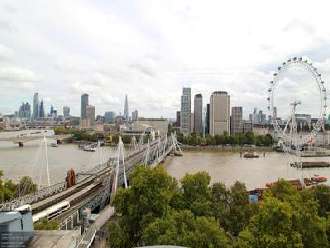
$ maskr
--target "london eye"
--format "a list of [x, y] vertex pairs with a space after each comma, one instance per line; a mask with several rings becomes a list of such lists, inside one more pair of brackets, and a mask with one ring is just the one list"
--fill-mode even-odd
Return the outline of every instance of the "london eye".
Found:
[[[309, 59], [295, 57], [289, 59], [281, 64], [273, 74], [273, 79], [269, 84], [267, 102], [268, 100], [268, 109], [270, 113], [275, 136], [278, 138], [279, 145], [284, 151], [292, 154], [299, 155], [303, 147], [313, 142], [313, 140], [317, 134], [321, 131], [324, 126], [324, 120], [326, 116], [327, 100], [325, 84], [321, 75]], [[299, 68], [301, 69], [311, 76], [315, 88], [317, 93], [316, 97], [317, 101], [316, 105], [319, 109], [318, 114], [308, 132], [302, 133], [298, 133], [298, 127], [296, 119], [297, 111], [305, 103], [298, 99], [285, 103], [281, 102], [290, 111], [289, 116], [283, 121], [277, 117], [277, 109], [275, 104], [276, 96], [275, 91], [276, 93], [281, 86], [280, 80], [287, 76], [289, 70]]]

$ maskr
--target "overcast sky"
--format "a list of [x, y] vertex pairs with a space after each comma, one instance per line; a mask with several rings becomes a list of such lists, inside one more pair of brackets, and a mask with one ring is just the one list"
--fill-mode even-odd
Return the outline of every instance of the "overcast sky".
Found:
[[[52, 104], [62, 113], [62, 105], [69, 105], [73, 114], [80, 115], [80, 94], [87, 92], [90, 96], [90, 103], [96, 106], [96, 114], [102, 114], [107, 111], [123, 112], [124, 96], [128, 95], [130, 112], [138, 108], [141, 116], [156, 117], [173, 117], [180, 106], [180, 97], [183, 86], [191, 86], [193, 94], [202, 93], [204, 103], [209, 102], [210, 93], [217, 90], [228, 91], [231, 96], [231, 105], [242, 105], [246, 116], [256, 106], [265, 110], [268, 84], [272, 77], [273, 70], [283, 61], [292, 56], [308, 56], [320, 70], [328, 87], [330, 82], [330, 18], [328, 1], [252, 1], [162, 0], [119, 0], [115, 1], [107, 0], [58, 0], [54, 1], [36, 0], [0, 0], [0, 113], [11, 113], [17, 110], [22, 101], [32, 102], [33, 93], [37, 91], [44, 100], [47, 108]], [[298, 84], [288, 83], [295, 79], [286, 78], [281, 86], [283, 93], [302, 92], [307, 100], [303, 102], [306, 106], [313, 106], [312, 110], [316, 112], [320, 108], [316, 103], [319, 96], [312, 78], [305, 75]], [[278, 104], [282, 104], [284, 112], [288, 105], [287, 99], [281, 99]]]

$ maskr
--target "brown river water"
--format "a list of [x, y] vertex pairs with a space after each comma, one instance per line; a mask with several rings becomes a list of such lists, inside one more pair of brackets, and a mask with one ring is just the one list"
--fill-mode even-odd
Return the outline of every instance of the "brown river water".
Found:
[[[256, 187], [263, 187], [267, 182], [271, 182], [280, 178], [297, 178], [301, 176], [301, 170], [288, 166], [289, 162], [295, 161], [293, 157], [287, 154], [271, 152], [265, 154], [265, 158], [261, 152], [260, 157], [251, 159], [241, 158], [239, 153], [221, 152], [190, 152], [186, 151], [182, 157], [169, 157], [165, 164], [167, 171], [179, 180], [187, 173], [194, 173], [200, 171], [207, 171], [211, 177], [211, 182], [223, 182], [228, 186], [232, 184], [237, 180], [245, 183], [248, 189], [252, 189]], [[8, 142], [0, 142], [0, 168], [4, 173], [5, 177], [16, 180], [25, 175], [30, 176], [39, 184], [45, 185], [47, 181], [45, 161], [45, 149], [40, 146], [40, 142], [27, 142], [23, 148]], [[77, 145], [69, 144], [65, 144], [55, 147], [47, 146], [50, 179], [52, 183], [63, 181], [66, 175], [67, 170], [72, 168], [76, 171], [80, 171], [89, 169], [96, 165], [99, 161], [106, 161], [114, 152], [112, 148], [108, 147], [101, 147], [100, 152], [85, 152], [79, 149]], [[310, 177], [316, 174], [326, 176], [330, 179], [330, 168], [324, 168], [320, 169], [303, 169], [303, 177]], [[311, 158], [305, 159], [311, 161], [325, 161], [330, 162], [330, 157], [323, 157], [321, 158]]]
[[[24, 175], [31, 176], [37, 184], [46, 185], [47, 181], [45, 153], [45, 146], [41, 146], [39, 141], [32, 141], [27, 143], [22, 147], [9, 142], [0, 142], [0, 168], [3, 172], [5, 177], [15, 180], [17, 180]], [[47, 147], [49, 171], [51, 184], [58, 182], [64, 181], [67, 171], [72, 167], [76, 172], [93, 168], [99, 161], [103, 162], [107, 160], [113, 152], [112, 148], [108, 147], [101, 147], [99, 152], [85, 152], [78, 148], [78, 145], [70, 144], [64, 144], [57, 147], [51, 147], [49, 144], [55, 142], [50, 140]]]
[[[179, 180], [187, 173], [195, 173], [199, 171], [207, 171], [211, 177], [211, 183], [218, 182], [222, 182], [229, 186], [233, 184], [237, 180], [245, 183], [248, 189], [253, 189], [257, 187], [264, 187], [267, 182], [271, 182], [281, 178], [290, 179], [304, 177], [310, 177], [316, 174], [326, 176], [330, 179], [330, 168], [305, 169], [302, 171], [289, 166], [290, 162], [296, 161], [296, 158], [288, 154], [272, 152], [266, 153], [264, 158], [261, 152], [259, 158], [241, 158], [240, 153], [220, 152], [204, 152], [184, 152], [184, 156], [180, 157], [175, 157], [165, 164], [168, 172]], [[316, 158], [304, 158], [304, 161], [325, 161], [330, 162], [330, 157], [320, 157]]]

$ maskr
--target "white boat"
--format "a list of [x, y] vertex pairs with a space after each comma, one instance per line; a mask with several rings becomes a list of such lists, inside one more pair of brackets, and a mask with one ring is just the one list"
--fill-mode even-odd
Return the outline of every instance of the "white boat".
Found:
[[91, 146], [84, 146], [83, 150], [89, 152], [96, 152], [96, 148]]

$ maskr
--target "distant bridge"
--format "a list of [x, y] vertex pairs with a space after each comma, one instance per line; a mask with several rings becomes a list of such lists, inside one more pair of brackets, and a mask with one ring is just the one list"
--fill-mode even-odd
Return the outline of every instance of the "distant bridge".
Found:
[[71, 136], [72, 135], [55, 135], [54, 131], [52, 130], [41, 129], [38, 129], [34, 130], [26, 130], [16, 131], [0, 132], [0, 141], [4, 141], [11, 142], [22, 145], [27, 142], [34, 140], [40, 140], [44, 138], [44, 137], [51, 138], [57, 140], [62, 140]]

